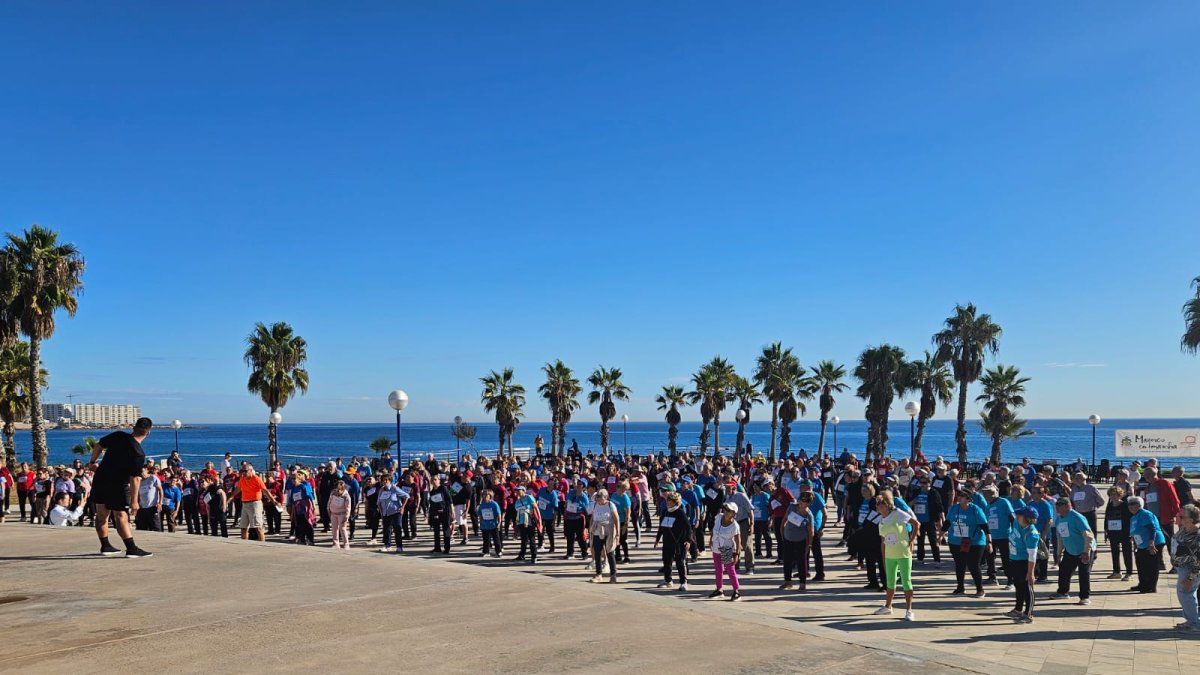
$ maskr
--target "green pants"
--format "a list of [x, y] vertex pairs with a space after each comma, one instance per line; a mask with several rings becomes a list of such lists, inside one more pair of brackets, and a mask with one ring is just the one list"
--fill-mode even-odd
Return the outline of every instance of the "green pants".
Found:
[[906, 557], [904, 558], [889, 558], [885, 560], [885, 576], [886, 588], [894, 590], [896, 587], [896, 582], [897, 574], [899, 574], [903, 590], [910, 593], [913, 589], [912, 580], [912, 558]]

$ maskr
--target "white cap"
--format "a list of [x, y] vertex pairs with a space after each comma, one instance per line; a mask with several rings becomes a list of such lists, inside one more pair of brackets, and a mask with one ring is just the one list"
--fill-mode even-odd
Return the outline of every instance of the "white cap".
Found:
[[736, 503], [730, 502], [723, 502], [722, 509], [730, 511], [735, 514], [738, 512], [738, 507]]

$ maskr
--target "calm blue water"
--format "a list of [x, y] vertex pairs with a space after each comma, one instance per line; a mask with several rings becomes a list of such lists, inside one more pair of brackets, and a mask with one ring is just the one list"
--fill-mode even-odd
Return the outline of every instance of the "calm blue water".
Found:
[[[282, 461], [310, 463], [338, 456], [369, 455], [368, 442], [379, 436], [395, 437], [395, 424], [281, 424], [278, 434]], [[266, 456], [266, 425], [212, 425], [181, 429], [179, 436], [180, 452], [189, 466], [201, 466], [205, 460], [219, 460], [225, 452], [260, 463]], [[1090, 462], [1093, 431], [1085, 419], [1073, 420], [1034, 420], [1029, 425], [1037, 435], [1005, 444], [1004, 461], [1016, 463], [1025, 455], [1035, 460], [1074, 460], [1079, 457]], [[455, 444], [449, 424], [404, 423], [402, 433], [404, 458], [416, 453], [453, 451]], [[1097, 428], [1097, 459], [1114, 459], [1114, 431], [1119, 428], [1200, 427], [1198, 419], [1156, 419], [1152, 420], [1104, 420]], [[627, 439], [630, 452], [666, 451], [666, 424], [661, 422], [629, 422]], [[954, 456], [954, 420], [939, 419], [928, 422], [923, 446], [926, 456]], [[108, 432], [59, 431], [48, 431], [51, 464], [69, 463], [76, 457], [69, 450], [87, 435], [98, 436]], [[866, 421], [842, 420], [837, 432], [837, 444], [861, 455], [866, 442]], [[568, 426], [568, 446], [573, 437], [585, 451], [599, 448], [599, 421], [579, 421]], [[816, 450], [819, 433], [819, 422], [805, 420], [792, 425], [792, 449]], [[156, 429], [144, 445], [149, 456], [164, 459], [176, 446], [172, 429]], [[896, 457], [909, 454], [908, 419], [890, 424], [889, 454]], [[522, 423], [514, 439], [514, 447], [532, 447], [535, 434], [550, 438], [549, 423]], [[987, 458], [991, 444], [973, 420], [967, 425], [971, 460]], [[764, 453], [769, 449], [770, 423], [756, 420], [747, 426], [747, 440]], [[472, 450], [494, 455], [497, 435], [495, 424], [481, 423]], [[696, 445], [701, 426], [698, 421], [680, 424], [679, 448]], [[722, 448], [732, 448], [736, 438], [736, 422], [722, 422], [721, 435]], [[22, 461], [30, 458], [30, 433], [24, 430], [17, 435], [17, 454]], [[610, 427], [612, 448], [626, 447], [620, 421]], [[832, 424], [827, 431], [826, 449], [833, 448]], [[1200, 461], [1193, 459], [1178, 462], [1192, 469], [1200, 465]]]

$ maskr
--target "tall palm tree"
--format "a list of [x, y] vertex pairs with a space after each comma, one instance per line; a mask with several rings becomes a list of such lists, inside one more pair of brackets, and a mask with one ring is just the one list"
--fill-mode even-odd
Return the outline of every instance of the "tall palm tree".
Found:
[[1200, 275], [1192, 281], [1192, 286], [1195, 290], [1195, 297], [1187, 301], [1183, 307], [1183, 311], [1186, 325], [1184, 334], [1181, 340], [1181, 347], [1186, 352], [1194, 354], [1200, 351]]
[[843, 381], [846, 376], [846, 371], [845, 367], [828, 360], [822, 360], [816, 367], [811, 369], [812, 379], [819, 392], [820, 422], [820, 431], [818, 451], [818, 459], [822, 457], [826, 429], [829, 416], [836, 402], [834, 394], [842, 392], [849, 388], [849, 384]]
[[563, 454], [566, 434], [565, 430], [574, 410], [581, 408], [577, 397], [582, 391], [579, 379], [574, 376], [573, 371], [560, 360], [556, 360], [553, 364], [546, 363], [542, 369], [546, 377], [546, 382], [539, 386], [539, 391], [548, 404], [552, 418], [551, 455]]
[[952, 374], [948, 365], [936, 355], [925, 350], [923, 360], [915, 360], [909, 363], [909, 378], [912, 389], [921, 391], [920, 408], [917, 420], [917, 428], [914, 441], [913, 451], [914, 455], [921, 451], [926, 422], [935, 415], [938, 403], [948, 406], [952, 403], [954, 396], [954, 384]]
[[0, 342], [9, 344], [20, 334], [28, 338], [30, 357], [27, 372], [33, 460], [40, 467], [46, 465], [48, 454], [41, 400], [41, 388], [32, 384], [39, 380], [41, 369], [41, 342], [53, 336], [56, 325], [54, 315], [58, 309], [66, 310], [68, 317], [74, 317], [77, 309], [77, 295], [82, 291], [85, 262], [74, 244], [60, 243], [56, 232], [35, 224], [21, 235], [7, 234], [8, 243], [0, 254]]
[[717, 356], [702, 366], [692, 379], [695, 390], [689, 393], [689, 399], [693, 404], [700, 403], [703, 424], [701, 439], [701, 455], [707, 448], [708, 424], [712, 420], [714, 432], [714, 456], [720, 455], [719, 435], [720, 415], [728, 403], [734, 400], [733, 390], [735, 374], [733, 368], [726, 359]]
[[805, 401], [812, 400], [816, 390], [814, 381], [804, 375], [805, 371], [797, 362], [795, 370], [789, 368], [784, 374], [784, 381], [788, 393], [785, 399], [781, 402], [779, 415], [782, 424], [779, 448], [781, 455], [790, 452], [790, 432], [792, 423], [807, 412]]
[[981, 414], [981, 427], [992, 438], [991, 461], [998, 464], [1002, 461], [1001, 450], [1003, 441], [1033, 435], [1033, 431], [1025, 428], [1026, 421], [1018, 418], [1015, 411], [1025, 405], [1025, 386], [1031, 378], [1021, 376], [1018, 368], [999, 364], [984, 373], [980, 378], [980, 382], [983, 387], [983, 393], [977, 397], [975, 401], [984, 403], [984, 410]]
[[969, 384], [979, 378], [982, 373], [984, 360], [987, 352], [995, 354], [998, 350], [1002, 330], [988, 314], [979, 314], [973, 304], [956, 305], [955, 314], [944, 321], [944, 329], [933, 335], [933, 343], [938, 349], [937, 356], [952, 365], [954, 377], [959, 386], [959, 402], [957, 414], [956, 449], [960, 466], [966, 466], [968, 451], [966, 437], [966, 409]]
[[860, 355], [853, 375], [861, 382], [855, 394], [866, 401], [866, 418], [869, 424], [866, 457], [868, 462], [885, 455], [888, 438], [888, 419], [890, 409], [895, 397], [903, 394], [907, 387], [905, 353], [903, 349], [890, 344], [882, 344], [875, 347], [868, 347]]
[[793, 387], [789, 384], [795, 379], [795, 373], [802, 369], [798, 359], [792, 352], [792, 348], [783, 348], [781, 342], [776, 341], [762, 349], [761, 355], [757, 358], [755, 372], [753, 378], [772, 407], [771, 430], [771, 438], [769, 454], [769, 460], [773, 463], [776, 455], [776, 441], [780, 415], [780, 405], [788, 398], [794, 395]]
[[[3, 423], [3, 443], [0, 447], [0, 465], [7, 466], [11, 471], [15, 466], [16, 461], [15, 444], [15, 423], [29, 415], [31, 398], [28, 374], [30, 370], [30, 356], [29, 343], [22, 341], [18, 341], [0, 350], [0, 419]], [[48, 372], [44, 369], [40, 369], [38, 386], [43, 389], [47, 384]]]
[[678, 426], [681, 420], [680, 406], [689, 405], [684, 389], [681, 385], [663, 386], [662, 393], [654, 399], [658, 404], [658, 410], [666, 410], [665, 420], [668, 425], [668, 447], [671, 457], [676, 457]]
[[740, 458], [745, 446], [745, 429], [750, 420], [752, 407], [763, 403], [762, 395], [755, 384], [743, 376], [735, 376], [733, 387], [733, 394], [738, 403], [738, 410], [742, 415], [738, 422], [738, 430], [736, 442], [736, 458]]
[[512, 437], [519, 423], [519, 419], [524, 416], [522, 409], [526, 403], [524, 387], [514, 381], [514, 372], [512, 368], [505, 368], [502, 372], [492, 371], [480, 380], [483, 385], [481, 400], [486, 412], [494, 413], [498, 431], [498, 455], [504, 454], [506, 439], [508, 447], [508, 455], [512, 455]]
[[[249, 392], [258, 395], [271, 412], [275, 413], [299, 392], [301, 395], [307, 393], [309, 386], [309, 374], [304, 368], [307, 358], [307, 343], [303, 338], [295, 334], [291, 326], [284, 322], [276, 322], [269, 327], [259, 321], [246, 339], [247, 347], [243, 358], [251, 370], [247, 386]], [[268, 425], [269, 464], [273, 465], [277, 458], [277, 426], [272, 420]]]
[[628, 401], [631, 390], [621, 381], [622, 373], [619, 368], [608, 369], [600, 365], [589, 377], [587, 381], [593, 389], [588, 396], [589, 405], [599, 404], [599, 410], [601, 418], [601, 435], [602, 455], [608, 455], [609, 423], [616, 415], [615, 400]]

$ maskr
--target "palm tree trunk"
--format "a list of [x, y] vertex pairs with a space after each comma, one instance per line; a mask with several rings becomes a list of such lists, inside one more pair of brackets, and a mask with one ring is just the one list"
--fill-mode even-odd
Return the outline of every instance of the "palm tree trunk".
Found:
[[888, 428], [890, 414], [888, 407], [883, 407], [881, 413], [881, 423], [878, 432], [879, 441], [877, 449], [878, 451], [877, 458], [882, 459], [886, 454], [886, 447], [889, 439]]
[[914, 441], [914, 455], [919, 454], [922, 448], [922, 440], [926, 424], [928, 417], [923, 414], [918, 415], [917, 429]]
[[714, 457], [720, 456], [719, 435], [719, 425], [720, 427], [719, 415], [714, 417]]
[[677, 445], [676, 441], [678, 433], [677, 425], [673, 424], [669, 424], [668, 435], [668, 447], [670, 455], [673, 459], [677, 453]]
[[993, 435], [991, 453], [991, 462], [997, 465], [1001, 463], [1002, 447], [1002, 438], [998, 435]]
[[514, 457], [513, 444], [513, 432], [506, 433], [507, 439], [507, 448], [509, 457]]
[[960, 467], [960, 471], [965, 472], [968, 450], [966, 440], [966, 412], [968, 383], [965, 379], [959, 383], [960, 389], [957, 416], [957, 425], [955, 437], [956, 443], [956, 450]]
[[504, 456], [505, 444], [505, 438], [506, 436], [503, 424], [498, 423], [499, 430], [498, 445], [498, 449], [497, 456], [500, 457]]
[[5, 420], [3, 426], [3, 447], [5, 451], [5, 458], [4, 463], [11, 471], [15, 469], [15, 425], [13, 421]]
[[817, 457], [818, 461], [823, 458], [823, 447], [825, 436], [828, 416], [826, 411], [822, 410], [820, 421], [820, 429], [818, 450]]
[[609, 432], [608, 420], [602, 417], [602, 423], [600, 432], [602, 449], [602, 455], [606, 457], [608, 452]]
[[33, 461], [38, 468], [46, 467], [48, 458], [48, 450], [42, 412], [42, 401], [39, 375], [41, 368], [40, 360], [41, 342], [40, 338], [36, 336], [30, 336], [30, 358], [31, 370], [29, 376], [30, 412]]
[[769, 453], [769, 460], [773, 465], [776, 455], [776, 439], [778, 424], [778, 419], [779, 403], [776, 401], [772, 401], [771, 435], [771, 439]]

